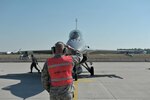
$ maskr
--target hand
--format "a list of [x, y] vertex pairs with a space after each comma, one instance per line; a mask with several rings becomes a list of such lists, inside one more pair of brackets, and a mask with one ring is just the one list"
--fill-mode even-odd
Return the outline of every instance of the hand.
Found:
[[66, 45], [64, 46], [69, 49], [74, 50], [74, 48], [70, 47], [72, 46]]
[[81, 56], [82, 56], [82, 53], [80, 51], [76, 50], [76, 55]]

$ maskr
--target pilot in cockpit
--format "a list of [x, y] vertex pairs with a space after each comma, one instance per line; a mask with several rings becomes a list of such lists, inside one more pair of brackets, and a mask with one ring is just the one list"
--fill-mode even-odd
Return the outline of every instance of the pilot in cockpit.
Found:
[[70, 38], [71, 39], [75, 39], [79, 38], [79, 35], [77, 31], [75, 31], [71, 33]]

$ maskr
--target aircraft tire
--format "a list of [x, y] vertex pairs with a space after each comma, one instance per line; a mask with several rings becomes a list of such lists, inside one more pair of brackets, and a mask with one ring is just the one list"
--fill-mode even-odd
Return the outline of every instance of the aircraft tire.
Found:
[[93, 75], [94, 77], [94, 67], [91, 67], [90, 72], [92, 77]]
[[76, 82], [78, 79], [78, 75], [76, 74], [74, 76]]

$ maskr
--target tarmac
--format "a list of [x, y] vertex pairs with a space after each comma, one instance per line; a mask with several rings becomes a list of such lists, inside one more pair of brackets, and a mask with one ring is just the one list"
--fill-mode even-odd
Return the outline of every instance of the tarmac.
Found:
[[[75, 89], [75, 95], [74, 100], [150, 100], [150, 63], [146, 62], [97, 62], [93, 63], [95, 74], [92, 78], [89, 73], [84, 69], [84, 71], [79, 77], [78, 81], [74, 81]], [[30, 63], [0, 63], [0, 100], [49, 100], [49, 95], [42, 87], [40, 76], [34, 68], [33, 73], [28, 73], [30, 70]], [[44, 63], [39, 63], [39, 65], [42, 69]]]

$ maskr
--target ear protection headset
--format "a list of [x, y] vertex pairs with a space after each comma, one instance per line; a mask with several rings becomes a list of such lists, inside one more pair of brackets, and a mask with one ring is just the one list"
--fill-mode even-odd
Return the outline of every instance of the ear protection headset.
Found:
[[54, 46], [52, 47], [51, 48], [52, 53], [55, 53], [55, 47]]
[[[54, 54], [56, 51], [56, 47], [54, 45], [51, 49]], [[63, 52], [63, 54], [66, 53], [66, 47], [64, 47]], [[65, 44], [62, 42], [58, 42], [55, 44], [60, 43]], [[65, 46], [65, 45], [64, 44], [64, 46]]]

